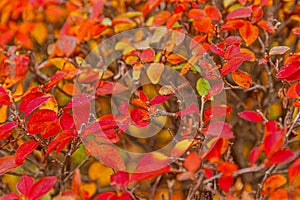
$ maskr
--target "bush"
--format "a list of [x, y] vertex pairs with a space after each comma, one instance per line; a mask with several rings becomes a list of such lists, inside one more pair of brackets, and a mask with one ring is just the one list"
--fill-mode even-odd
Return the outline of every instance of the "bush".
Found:
[[41, 1], [3, 0], [0, 4], [0, 64], [0, 176], [0, 199], [98, 199], [228, 199], [296, 199], [300, 194], [299, 122], [300, 92], [300, 48], [299, 6], [297, 1], [253, 0], [209, 1], [152, 0], [148, 1], [136, 0], [89, 1], [75, 0], [67, 1], [57, 0]]

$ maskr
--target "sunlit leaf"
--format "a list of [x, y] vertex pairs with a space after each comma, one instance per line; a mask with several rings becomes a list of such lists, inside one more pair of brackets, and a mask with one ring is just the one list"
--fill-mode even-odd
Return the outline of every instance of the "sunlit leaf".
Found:
[[285, 177], [283, 175], [279, 174], [274, 174], [270, 176], [269, 176], [264, 183], [262, 191], [262, 195], [263, 193], [264, 195], [270, 193], [268, 194], [272, 193], [278, 188], [284, 185], [287, 181]]
[[245, 72], [240, 70], [235, 70], [237, 71], [232, 72], [232, 77], [235, 83], [244, 88], [250, 88], [252, 84], [252, 79], [251, 75]]
[[271, 48], [269, 52], [269, 54], [270, 56], [275, 55], [281, 55], [285, 53], [290, 50], [290, 48], [286, 46], [276, 46], [272, 48]]
[[246, 42], [246, 46], [248, 46], [252, 44], [254, 42], [255, 42], [258, 36], [259, 32], [258, 28], [250, 22], [249, 21], [245, 21], [243, 26], [239, 29], [239, 32], [241, 36], [244, 40]]

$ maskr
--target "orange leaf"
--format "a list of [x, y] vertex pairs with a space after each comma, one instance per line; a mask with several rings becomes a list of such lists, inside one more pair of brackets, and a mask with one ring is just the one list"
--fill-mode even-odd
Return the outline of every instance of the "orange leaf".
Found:
[[212, 18], [213, 20], [220, 21], [221, 14], [219, 10], [214, 6], [208, 5], [207, 4], [204, 8], [204, 11], [207, 16]]
[[258, 26], [252, 25], [252, 23], [248, 21], [245, 21], [243, 26], [239, 29], [239, 32], [241, 36], [244, 40], [245, 41], [247, 46], [251, 45], [252, 43], [256, 41], [257, 37], [258, 37], [259, 31], [257, 27]]
[[23, 143], [21, 146], [20, 145], [16, 151], [16, 163], [19, 164], [23, 164], [27, 156], [31, 153], [38, 147], [39, 143], [35, 141], [30, 141]]
[[269, 200], [288, 200], [289, 198], [288, 199], [288, 194], [286, 190], [287, 189], [281, 188], [275, 191], [276, 192], [271, 193], [268, 199]]
[[232, 72], [232, 77], [234, 82], [238, 85], [244, 88], [250, 88], [252, 84], [252, 79], [251, 75], [245, 72], [240, 70], [235, 70], [237, 71]]
[[184, 57], [178, 54], [172, 54], [167, 57], [167, 61], [171, 63], [172, 64], [177, 64], [181, 62], [186, 60]]
[[153, 23], [153, 25], [158, 26], [159, 26], [165, 23], [168, 18], [172, 15], [171, 12], [167, 11], [162, 11], [158, 13], [157, 13], [154, 18]]
[[218, 171], [223, 173], [223, 175], [227, 175], [225, 176], [231, 175], [238, 170], [238, 166], [235, 164], [231, 162], [223, 162], [217, 166], [217, 169]]
[[284, 183], [285, 185], [287, 181], [286, 179], [283, 175], [279, 174], [274, 174], [270, 176], [269, 176], [264, 183], [263, 188], [261, 193], [264, 195], [273, 193], [276, 189], [284, 185]]
[[189, 171], [193, 172], [197, 171], [200, 166], [201, 162], [201, 159], [200, 159], [198, 154], [194, 152], [192, 152], [185, 158], [184, 163], [184, 167]]
[[242, 18], [246, 18], [251, 16], [252, 11], [251, 7], [241, 7], [243, 8], [238, 8], [234, 10], [227, 15], [226, 20], [237, 19]]
[[205, 17], [205, 14], [202, 10], [198, 9], [190, 9], [187, 15], [189, 18], [195, 19], [199, 19]]
[[78, 169], [76, 169], [72, 179], [72, 190], [75, 194], [80, 195], [80, 190], [82, 182], [81, 181], [80, 170]]
[[163, 2], [163, 0], [151, 0], [147, 1], [147, 2], [144, 7], [143, 14], [145, 16], [150, 12], [156, 8], [159, 4]]
[[201, 18], [197, 20], [193, 21], [193, 25], [195, 29], [199, 32], [206, 33], [213, 33], [212, 19], [209, 17], [204, 17], [202, 18]]

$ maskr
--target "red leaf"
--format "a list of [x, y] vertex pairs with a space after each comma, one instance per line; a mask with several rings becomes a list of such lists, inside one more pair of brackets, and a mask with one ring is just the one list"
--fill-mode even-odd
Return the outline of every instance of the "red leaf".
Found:
[[36, 109], [42, 105], [46, 102], [52, 97], [50, 96], [43, 96], [33, 99], [31, 102], [30, 101], [26, 107], [25, 112], [25, 117], [27, 117], [29, 115]]
[[222, 92], [224, 87], [224, 83], [222, 82], [217, 84], [216, 84], [212, 86], [209, 90], [207, 95], [204, 97], [207, 99], [209, 99], [214, 96], [221, 93]]
[[258, 159], [263, 149], [262, 146], [258, 146], [260, 147], [255, 147], [250, 151], [249, 156], [249, 160], [252, 165], [255, 164], [255, 163]]
[[220, 188], [226, 192], [228, 192], [234, 181], [234, 177], [232, 176], [221, 176], [219, 180], [218, 179], [218, 184]]
[[300, 173], [300, 158], [298, 158], [289, 166], [288, 171], [288, 176], [291, 184], [293, 184], [293, 183], [295, 179]]
[[238, 69], [239, 66], [245, 61], [243, 57], [239, 56], [240, 57], [234, 57], [232, 58], [222, 66], [221, 72], [221, 76], [224, 76]]
[[269, 166], [275, 164], [280, 164], [291, 161], [292, 160], [296, 157], [296, 153], [294, 151], [287, 149], [282, 149], [284, 150], [280, 150], [274, 153], [269, 160], [266, 165]]
[[164, 167], [158, 170], [153, 170], [148, 172], [140, 173], [134, 173], [132, 174], [130, 179], [130, 183], [133, 182], [135, 182], [149, 179], [159, 175], [164, 174], [170, 172], [171, 168], [170, 166], [165, 166], [167, 167]]
[[7, 123], [0, 125], [0, 142], [3, 138], [4, 139], [10, 136], [11, 135], [10, 131], [17, 126], [18, 126], [18, 124], [14, 122], [7, 122]]
[[298, 96], [300, 96], [300, 83], [297, 83], [295, 87], [295, 90]]
[[204, 117], [205, 121], [208, 121], [212, 119], [215, 119], [226, 116], [229, 112], [231, 112], [232, 109], [229, 106], [225, 105], [217, 105], [219, 106], [214, 106], [204, 111]]
[[176, 115], [179, 116], [185, 116], [195, 113], [199, 112], [199, 110], [196, 104], [191, 104], [190, 106], [184, 109], [177, 112]]
[[41, 197], [49, 192], [53, 187], [56, 183], [57, 181], [57, 177], [55, 176], [47, 176], [49, 177], [45, 177], [36, 182], [32, 187], [28, 196], [29, 196], [29, 200], [35, 200]]
[[162, 169], [167, 166], [170, 160], [171, 159], [167, 156], [159, 152], [152, 152], [147, 154], [140, 159], [136, 168], [135, 173], [141, 173], [150, 172]]
[[202, 10], [198, 9], [190, 9], [187, 15], [189, 18], [195, 19], [199, 19], [205, 17], [205, 14]]
[[225, 44], [230, 45], [239, 45], [243, 42], [242, 41], [241, 37], [237, 36], [230, 36], [226, 38], [224, 42]]
[[120, 171], [126, 171], [126, 167], [122, 158], [120, 154], [117, 149], [110, 145], [106, 144], [97, 144], [95, 141], [91, 140], [86, 143], [87, 152], [88, 151], [92, 156], [99, 157], [102, 163], [103, 163], [108, 166], [116, 169]]
[[251, 7], [241, 7], [243, 8], [238, 8], [234, 10], [227, 15], [226, 20], [236, 19], [241, 18], [246, 18], [251, 16], [252, 11]]
[[30, 197], [28, 196], [29, 194], [31, 189], [34, 184], [34, 180], [33, 178], [26, 175], [24, 175], [24, 177], [23, 175], [17, 184], [17, 186], [16, 186], [19, 192], [25, 196], [26, 197]]
[[151, 48], [149, 48], [144, 50], [140, 53], [139, 57], [145, 62], [151, 62], [153, 61], [155, 56], [155, 51]]
[[231, 129], [231, 125], [225, 122], [213, 122], [209, 124], [203, 131], [206, 135], [217, 137], [227, 138], [229, 139], [234, 138], [234, 137], [233, 133]]
[[214, 20], [219, 21], [220, 21], [221, 15], [220, 11], [214, 6], [208, 5], [207, 4], [204, 8], [204, 11], [206, 15]]
[[275, 55], [282, 55], [286, 53], [286, 52], [290, 50], [290, 48], [286, 46], [276, 46], [272, 48], [271, 49], [269, 52], [269, 54], [270, 56]]
[[[19, 195], [15, 194], [17, 193], [12, 192], [12, 193], [7, 194], [0, 197], [0, 200], [19, 200]], [[1, 39], [0, 41], [1, 43]]]
[[229, 45], [226, 49], [226, 51], [224, 55], [224, 57], [227, 61], [228, 60], [234, 57], [239, 55], [240, 51], [240, 49], [239, 45]]
[[31, 153], [38, 147], [39, 143], [35, 141], [29, 141], [27, 142], [26, 142], [19, 146], [17, 150], [16, 151], [16, 163], [19, 164], [23, 164], [27, 156]]
[[295, 62], [288, 63], [282, 66], [279, 70], [276, 75], [277, 78], [281, 80], [284, 79], [285, 79], [292, 75], [298, 71], [299, 71], [300, 63], [300, 61], [293, 61]]
[[213, 170], [212, 170], [208, 168], [203, 168], [204, 172], [204, 174], [207, 179], [213, 176], [214, 173]]
[[185, 158], [184, 163], [184, 167], [189, 171], [194, 172], [198, 170], [200, 166], [201, 162], [201, 160], [197, 154], [198, 153], [192, 152]]
[[94, 200], [111, 200], [111, 199], [116, 197], [117, 195], [113, 192], [106, 192], [102, 193], [97, 196], [96, 196]]
[[158, 94], [158, 95], [154, 97], [154, 98], [150, 100], [150, 105], [154, 106], [155, 105], [160, 104], [164, 102], [170, 98], [172, 96], [168, 95], [162, 95]]
[[13, 155], [14, 156], [5, 156], [0, 158], [0, 175], [2, 175], [11, 170], [15, 168], [21, 166], [17, 164], [16, 165], [15, 158], [17, 158]]
[[225, 52], [224, 51], [223, 49], [219, 47], [212, 43], [210, 45], [210, 50], [214, 53], [222, 57], [224, 57]]
[[207, 160], [213, 161], [215, 160], [219, 160], [221, 156], [222, 152], [222, 149], [225, 142], [225, 139], [224, 138], [221, 138], [217, 139], [205, 153], [204, 158]]
[[102, 81], [97, 89], [97, 93], [95, 94], [102, 96], [104, 96], [108, 94], [114, 94], [123, 92], [128, 89], [127, 87], [117, 82], [116, 83], [114, 82]]
[[28, 106], [29, 103], [35, 99], [44, 95], [44, 93], [42, 92], [39, 92], [35, 93], [30, 93], [25, 96], [22, 100], [20, 104], [20, 108], [19, 108], [21, 112], [25, 111], [27, 106]]
[[0, 87], [0, 106], [4, 105], [8, 105], [6, 106], [10, 105], [10, 98], [6, 90], [1, 86]]
[[74, 127], [74, 122], [73, 115], [67, 112], [64, 112], [62, 116], [60, 118], [60, 124], [63, 130], [68, 130]]
[[59, 132], [60, 128], [59, 122], [57, 119], [57, 114], [53, 110], [45, 109], [41, 109], [43, 110], [39, 110], [33, 114], [27, 123], [28, 131], [29, 134], [34, 134], [41, 133], [42, 137], [45, 138], [50, 137], [54, 135]]
[[268, 135], [264, 138], [263, 143], [264, 151], [267, 157], [269, 157], [274, 154], [273, 153], [277, 151], [283, 146], [284, 140], [284, 134], [283, 134], [280, 132], [276, 132]]
[[262, 20], [258, 22], [257, 25], [263, 29], [269, 32], [270, 33], [274, 33], [275, 31], [271, 24], [269, 24], [269, 22], [265, 20]]
[[300, 35], [300, 27], [295, 27], [297, 28], [293, 28], [292, 32], [294, 33], [292, 34], [299, 35]]
[[72, 98], [65, 107], [64, 109], [66, 110], [76, 107], [78, 107], [90, 102], [91, 101], [95, 99], [95, 97], [91, 95], [87, 94], [81, 94], [83, 95], [73, 96]]
[[255, 122], [263, 122], [263, 119], [261, 115], [254, 111], [251, 111], [248, 110], [238, 113], [238, 116], [243, 119], [248, 121]]
[[80, 189], [82, 184], [81, 179], [80, 170], [78, 169], [76, 169], [72, 179], [72, 190], [75, 194], [80, 195]]
[[125, 191], [126, 188], [129, 182], [129, 176], [128, 172], [123, 172], [121, 171], [116, 173], [112, 175], [111, 174], [110, 180], [110, 184], [115, 190], [120, 191], [120, 190]]
[[67, 73], [63, 71], [60, 72], [51, 77], [50, 81], [49, 82], [45, 84], [47, 92], [48, 91], [52, 88], [52, 87], [56, 85], [67, 76]]
[[173, 14], [167, 21], [166, 26], [168, 29], [172, 28], [172, 27], [178, 20], [181, 16], [181, 13], [177, 14]]
[[228, 31], [238, 29], [244, 26], [244, 20], [238, 19], [234, 19], [236, 20], [230, 20], [228, 21], [222, 26], [221, 31], [226, 30], [230, 30]]
[[220, 173], [221, 171], [223, 175], [228, 176], [232, 175], [232, 174], [238, 170], [238, 166], [235, 164], [231, 162], [224, 162], [220, 163], [217, 167], [217, 169]]
[[134, 108], [130, 113], [131, 120], [132, 120], [137, 127], [144, 127], [148, 125], [149, 123], [150, 115], [149, 117], [149, 112], [147, 110], [139, 108]]

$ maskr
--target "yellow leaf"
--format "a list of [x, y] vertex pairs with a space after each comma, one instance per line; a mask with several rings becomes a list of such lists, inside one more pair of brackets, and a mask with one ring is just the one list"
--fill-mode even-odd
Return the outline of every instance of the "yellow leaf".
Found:
[[270, 176], [269, 176], [264, 183], [263, 187], [262, 192], [263, 195], [272, 193], [278, 188], [284, 185], [287, 181], [287, 180], [283, 175], [279, 174], [275, 174]]
[[96, 184], [92, 182], [90, 183], [86, 183], [82, 184], [81, 189], [87, 192], [88, 192], [89, 197], [93, 196], [96, 192], [97, 188]]
[[164, 65], [161, 63], [151, 63], [147, 70], [147, 74], [150, 80], [153, 84], [157, 84], [159, 81], [161, 77], [162, 73], [164, 69]]
[[7, 118], [7, 114], [8, 106], [4, 106], [0, 107], [0, 123], [1, 123], [5, 122]]
[[[22, 83], [21, 82], [16, 85], [16, 89], [13, 95], [14, 96], [22, 95], [24, 91]], [[14, 98], [15, 102], [17, 102], [21, 100], [21, 96], [20, 98]]]
[[52, 97], [47, 101], [43, 104], [43, 105], [38, 108], [41, 109], [49, 109], [55, 111], [57, 114], [58, 110], [58, 104], [55, 98], [53, 97]]
[[48, 31], [47, 27], [44, 23], [40, 22], [36, 22], [38, 23], [35, 23], [34, 29], [32, 30], [31, 34], [34, 39], [40, 44], [43, 44], [46, 40], [48, 36]]
[[113, 173], [113, 170], [110, 168], [104, 165], [99, 162], [96, 161], [91, 164], [88, 169], [88, 176], [89, 176], [91, 180], [96, 180], [98, 184], [102, 187], [109, 186], [110, 184], [110, 177]]

